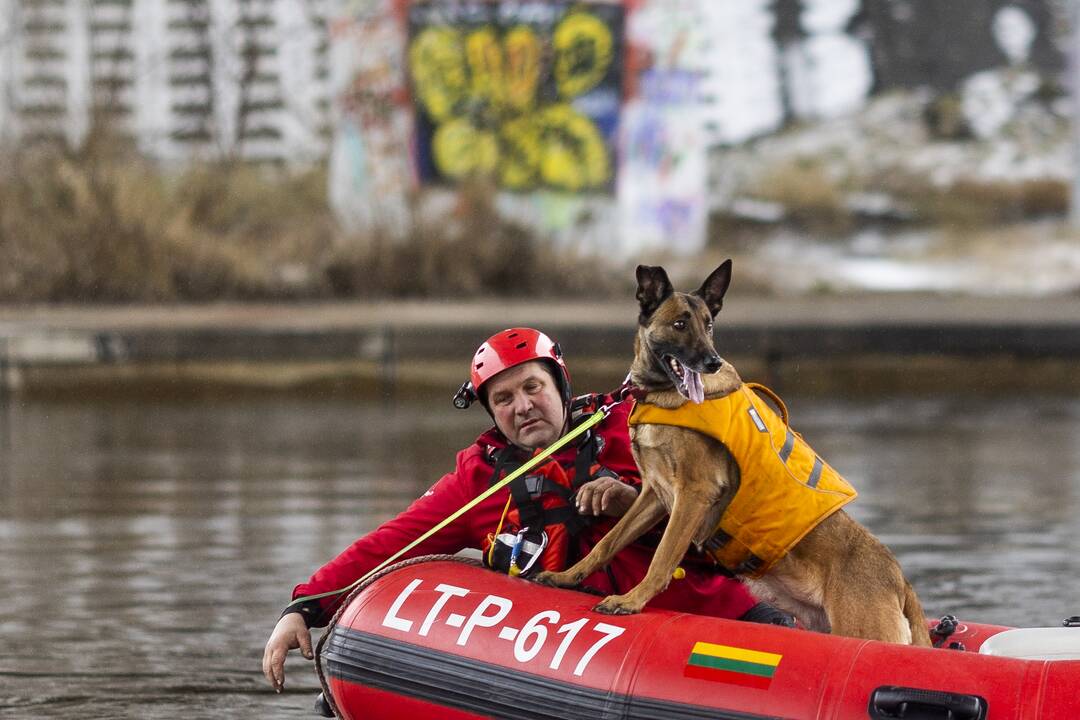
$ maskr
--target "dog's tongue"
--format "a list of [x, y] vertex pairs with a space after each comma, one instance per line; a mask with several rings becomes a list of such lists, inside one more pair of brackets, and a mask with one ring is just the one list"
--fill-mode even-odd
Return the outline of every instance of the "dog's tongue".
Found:
[[685, 383], [689, 399], [698, 405], [704, 401], [704, 391], [700, 373], [693, 371], [686, 367]]

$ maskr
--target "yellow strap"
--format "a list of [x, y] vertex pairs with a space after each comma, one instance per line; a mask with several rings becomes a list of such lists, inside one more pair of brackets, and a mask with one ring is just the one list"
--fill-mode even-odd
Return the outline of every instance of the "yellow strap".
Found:
[[496, 542], [502, 527], [507, 516], [512, 497], [512, 495], [508, 495], [506, 503], [503, 510], [498, 524], [494, 534], [489, 536], [488, 566], [493, 568], [493, 557]]
[[752, 390], [756, 391], [772, 400], [781, 412], [781, 416], [785, 426], [789, 426], [789, 416], [786, 406], [777, 394], [767, 387], [758, 383], [749, 382], [745, 385]]
[[578, 436], [604, 419], [607, 414], [606, 408], [601, 408], [570, 432], [536, 455], [516, 470], [474, 498], [419, 537], [392, 555], [353, 583], [341, 589], [301, 597], [292, 601], [285, 609], [309, 601], [349, 592], [451, 523], [481, 502], [552, 455]]

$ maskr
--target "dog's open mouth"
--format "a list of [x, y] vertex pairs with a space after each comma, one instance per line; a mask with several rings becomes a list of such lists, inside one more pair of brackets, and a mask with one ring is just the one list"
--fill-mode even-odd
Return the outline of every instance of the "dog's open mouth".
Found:
[[698, 404], [702, 403], [704, 399], [704, 392], [700, 373], [687, 367], [674, 357], [670, 355], [663, 355], [662, 362], [665, 370], [674, 384], [677, 391], [684, 397]]

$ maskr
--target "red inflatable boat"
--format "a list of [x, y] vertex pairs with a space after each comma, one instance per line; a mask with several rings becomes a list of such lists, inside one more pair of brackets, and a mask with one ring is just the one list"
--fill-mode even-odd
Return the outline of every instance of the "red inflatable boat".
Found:
[[340, 717], [359, 720], [481, 717], [564, 720], [637, 719], [762, 719], [935, 718], [1009, 720], [1075, 720], [1080, 717], [1080, 658], [1080, 631], [1071, 627], [1017, 630], [996, 626], [947, 622], [936, 625], [938, 649], [919, 648], [813, 633], [809, 631], [662, 611], [614, 617], [591, 612], [596, 596], [544, 587], [489, 571], [467, 561], [444, 558], [407, 562], [389, 568], [353, 594], [321, 640], [316, 662], [327, 699]]

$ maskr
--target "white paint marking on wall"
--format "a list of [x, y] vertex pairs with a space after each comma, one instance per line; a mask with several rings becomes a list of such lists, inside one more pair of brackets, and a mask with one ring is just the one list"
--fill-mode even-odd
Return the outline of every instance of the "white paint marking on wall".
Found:
[[1027, 12], [1017, 6], [1009, 5], [998, 10], [992, 21], [992, 31], [995, 41], [1008, 58], [1011, 64], [1016, 65], [1027, 61], [1030, 56], [1031, 46], [1037, 34], [1036, 26]]

